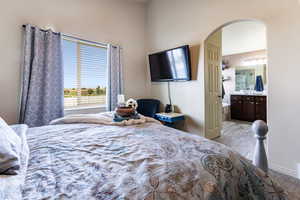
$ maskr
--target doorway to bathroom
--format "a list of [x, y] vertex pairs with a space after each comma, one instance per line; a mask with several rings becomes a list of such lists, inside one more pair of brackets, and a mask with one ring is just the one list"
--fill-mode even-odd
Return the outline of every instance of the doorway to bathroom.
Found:
[[251, 122], [259, 119], [267, 121], [267, 62], [266, 28], [264, 24], [258, 21], [250, 20], [244, 20], [228, 24], [218, 29], [208, 37], [205, 43], [205, 100], [206, 104], [205, 121], [205, 134], [207, 138], [220, 140], [237, 149], [240, 153], [249, 158], [252, 156], [252, 151], [255, 141], [251, 129]]

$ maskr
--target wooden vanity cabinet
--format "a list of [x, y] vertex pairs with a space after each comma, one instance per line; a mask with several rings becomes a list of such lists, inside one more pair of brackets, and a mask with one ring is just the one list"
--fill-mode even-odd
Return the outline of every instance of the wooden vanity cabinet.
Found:
[[243, 101], [242, 118], [240, 119], [247, 121], [255, 121], [256, 112], [255, 105], [255, 97], [251, 96], [244, 96], [242, 97]]
[[240, 96], [232, 95], [231, 98], [231, 118], [234, 119], [241, 119], [242, 117], [243, 104], [242, 103], [242, 97]]
[[256, 114], [255, 118], [257, 119], [260, 119], [266, 121], [267, 119], [267, 107], [266, 96], [258, 96], [256, 97], [255, 106], [255, 111], [256, 109], [255, 116]]
[[231, 118], [233, 119], [247, 121], [252, 122], [256, 120], [262, 120], [266, 121], [267, 120], [266, 115], [266, 96], [238, 95], [231, 95]]

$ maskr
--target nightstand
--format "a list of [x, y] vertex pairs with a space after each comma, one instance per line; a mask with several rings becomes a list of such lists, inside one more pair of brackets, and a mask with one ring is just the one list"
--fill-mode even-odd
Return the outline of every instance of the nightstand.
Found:
[[183, 121], [185, 119], [184, 114], [179, 113], [175, 113], [173, 112], [171, 113], [157, 113], [155, 116], [156, 119], [160, 121], [165, 125], [171, 127], [175, 128], [174, 127], [175, 123], [180, 122], [178, 121]]

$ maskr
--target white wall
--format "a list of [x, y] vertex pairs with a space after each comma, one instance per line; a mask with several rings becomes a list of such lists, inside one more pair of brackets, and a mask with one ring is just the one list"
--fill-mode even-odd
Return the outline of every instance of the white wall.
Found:
[[241, 22], [235, 23], [224, 27], [222, 30], [222, 52], [223, 56], [226, 55], [238, 54], [242, 53], [249, 52], [266, 49], [266, 27], [263, 23], [255, 21], [245, 21]]
[[20, 64], [22, 45], [22, 24], [30, 23], [41, 27], [50, 26], [54, 27], [56, 31], [74, 35], [84, 39], [121, 45], [124, 50], [125, 93], [127, 97], [142, 97], [148, 94], [145, 85], [145, 5], [136, 1], [112, 0], [25, 0], [11, 0], [3, 2], [0, 9], [0, 22], [1, 26], [0, 37], [0, 92], [1, 96], [0, 105], [0, 116], [5, 118], [10, 123], [16, 123], [18, 110], [20, 81]]
[[[149, 2], [148, 13], [148, 52], [152, 52], [185, 44], [203, 44], [203, 42], [212, 31], [224, 24], [239, 19], [257, 19], [262, 21], [266, 24], [267, 30], [267, 44], [269, 64], [268, 76], [269, 86], [268, 112], [269, 136], [268, 144], [269, 160], [272, 167], [296, 176], [296, 165], [300, 162], [300, 158], [299, 154], [300, 150], [299, 118], [300, 108], [299, 76], [300, 72], [299, 62], [300, 42], [299, 36], [300, 28], [300, 8], [298, 0], [253, 0], [249, 1], [231, 0], [222, 1], [218, 0], [153, 0]], [[198, 76], [198, 80], [184, 83], [173, 83], [171, 88], [174, 104], [178, 105], [182, 112], [189, 116], [194, 120], [188, 122], [187, 129], [197, 134], [202, 134], [204, 120], [201, 114], [205, 108], [203, 106], [203, 97], [201, 94], [203, 90], [202, 77], [201, 73], [203, 65], [199, 65]], [[148, 83], [154, 97], [160, 98], [163, 102], [167, 102], [166, 84], [151, 84], [149, 80]], [[203, 54], [201, 54], [200, 61], [203, 60]]]

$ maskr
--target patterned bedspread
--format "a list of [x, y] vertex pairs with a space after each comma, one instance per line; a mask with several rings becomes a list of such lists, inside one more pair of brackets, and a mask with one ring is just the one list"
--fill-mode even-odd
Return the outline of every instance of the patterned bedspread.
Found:
[[17, 175], [12, 175], [14, 176], [8, 175], [9, 176], [4, 175], [0, 175], [0, 200], [20, 200], [22, 197], [22, 192], [26, 175], [28, 163], [29, 155], [29, 150], [27, 142], [26, 135], [28, 129], [27, 125], [21, 124], [23, 125], [14, 125], [10, 127], [17, 133], [17, 134], [21, 139], [21, 150], [22, 148], [20, 155], [20, 170]]
[[251, 165], [247, 160], [223, 145], [183, 132], [154, 123], [124, 127], [82, 124], [55, 125], [29, 129], [27, 137], [30, 148], [30, 158], [23, 196], [27, 200], [51, 199], [110, 200], [280, 200], [288, 199], [281, 188], [269, 177]]

